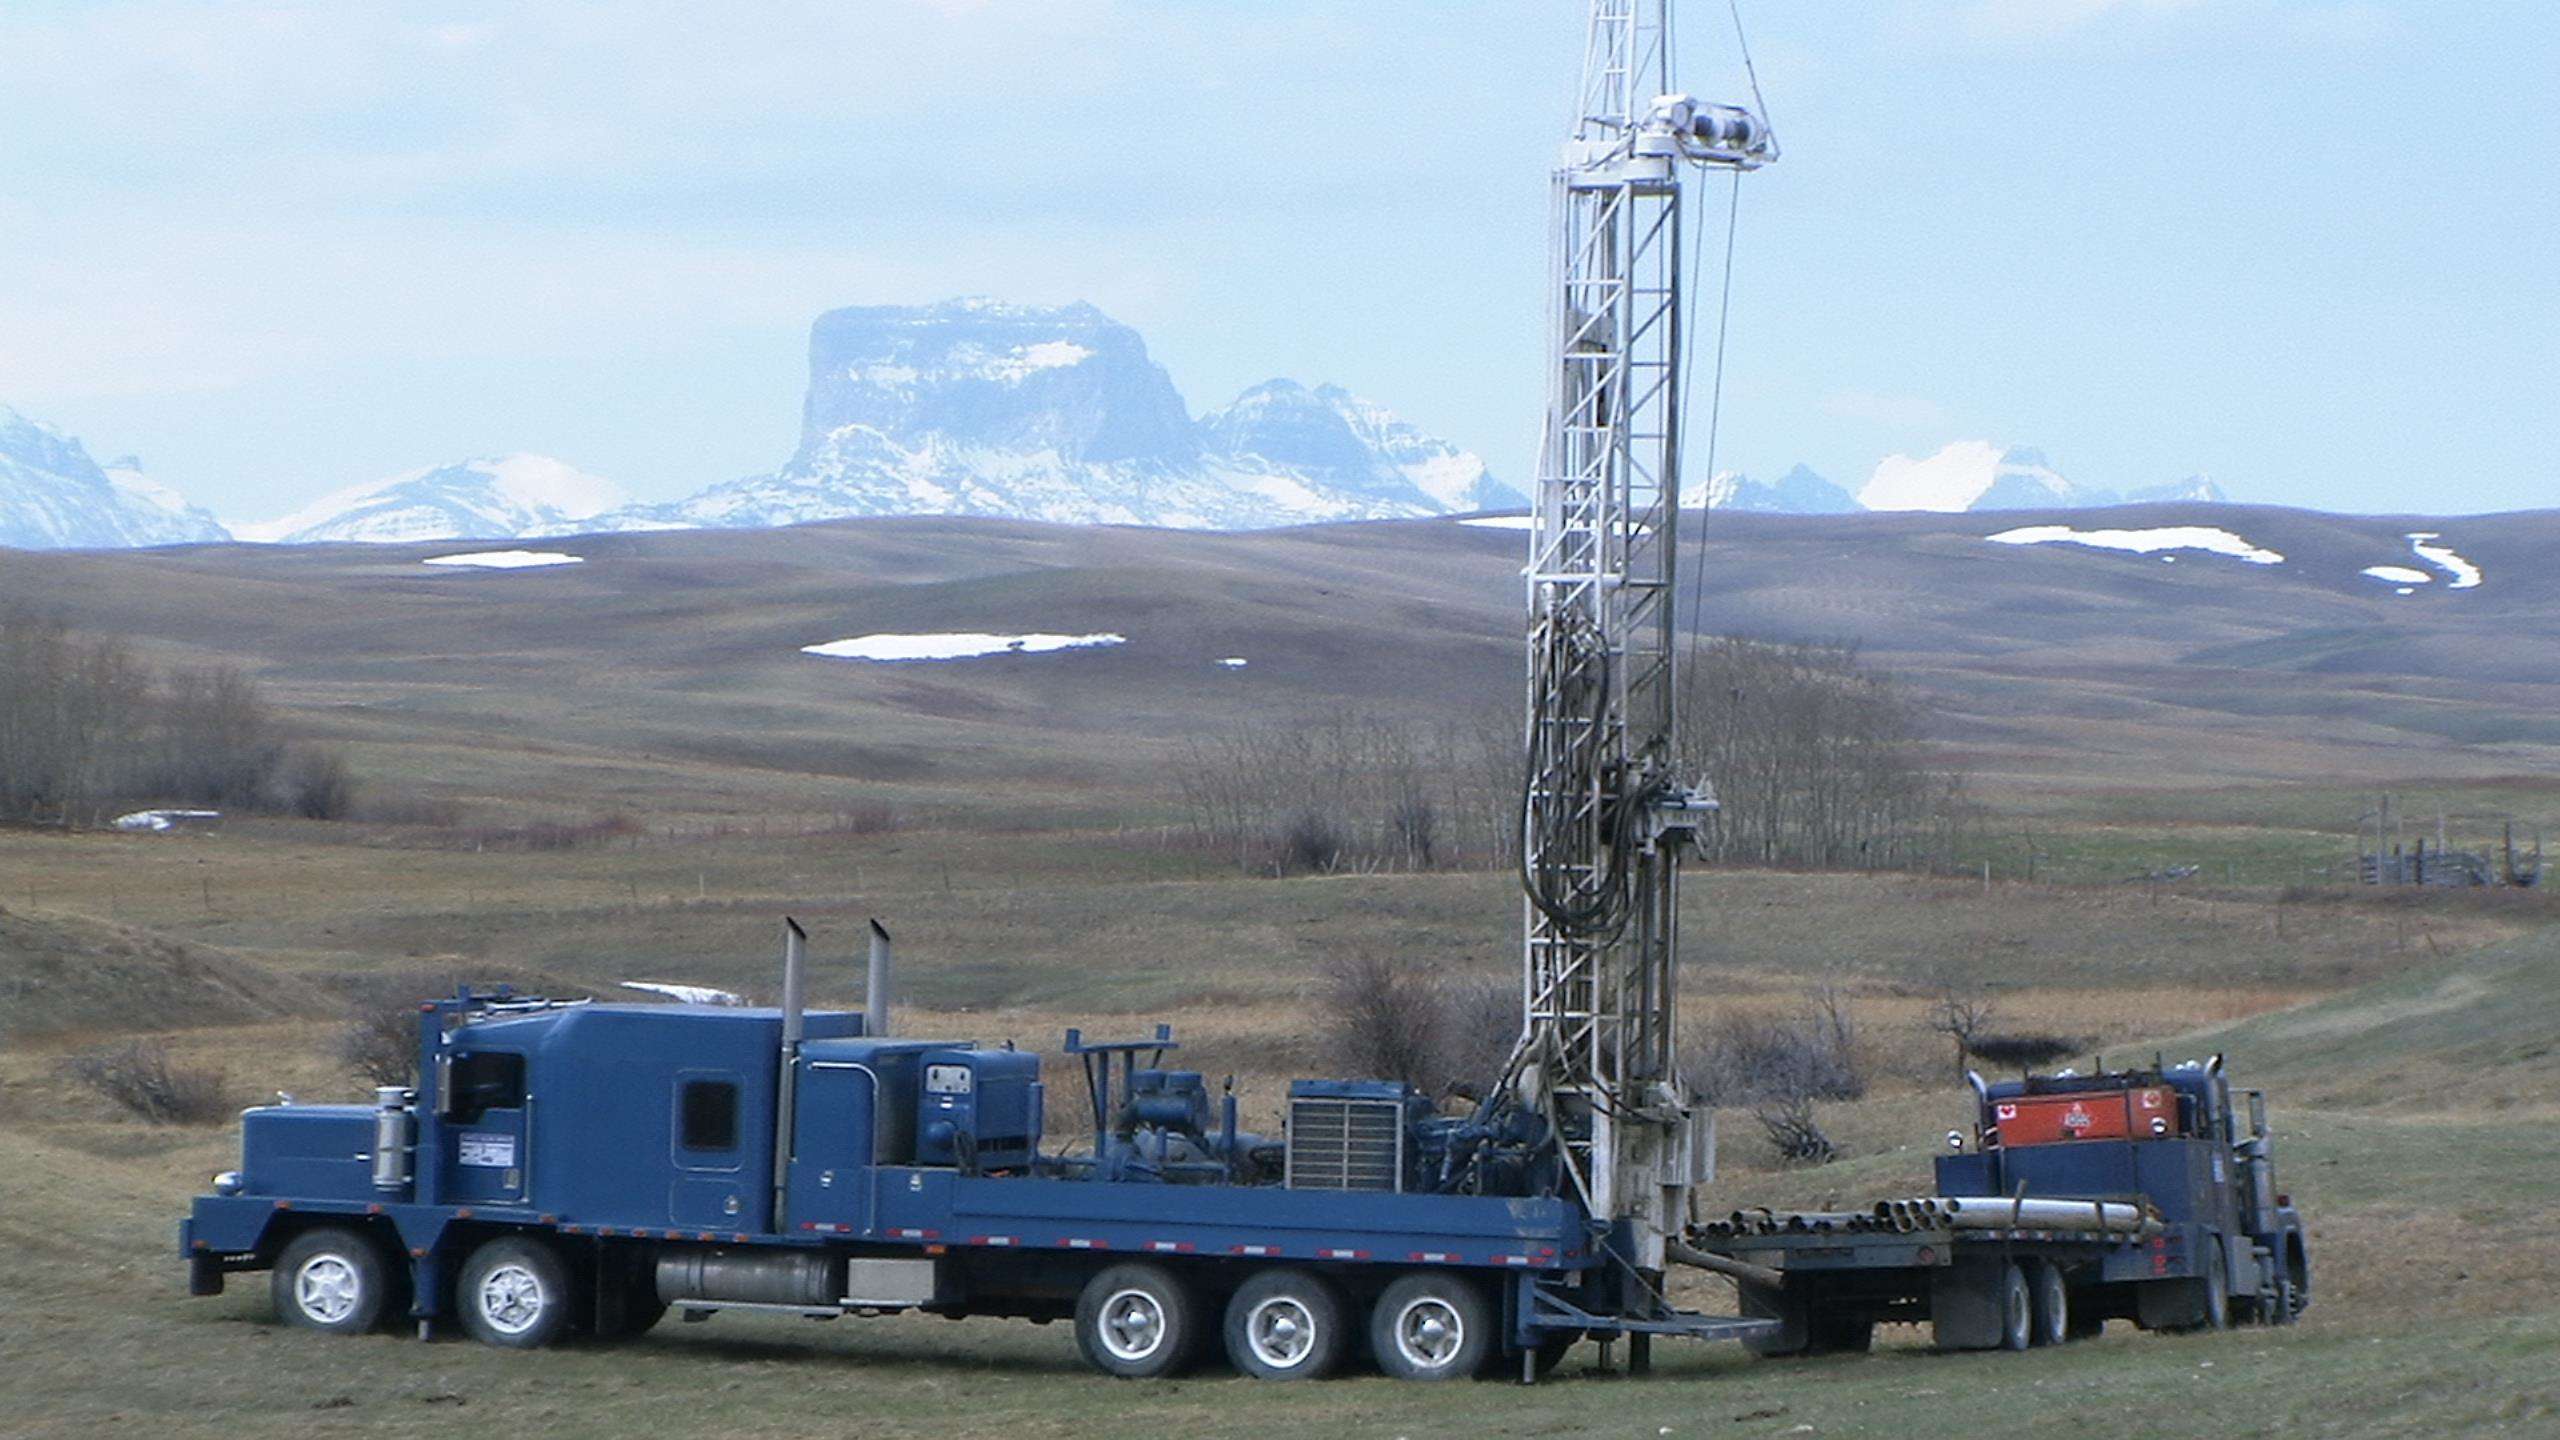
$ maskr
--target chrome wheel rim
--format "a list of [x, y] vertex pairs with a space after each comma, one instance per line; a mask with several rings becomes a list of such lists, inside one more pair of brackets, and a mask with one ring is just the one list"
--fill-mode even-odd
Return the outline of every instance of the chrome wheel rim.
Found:
[[1293, 1296], [1278, 1296], [1259, 1302], [1248, 1314], [1246, 1327], [1248, 1346], [1257, 1360], [1274, 1369], [1290, 1369], [1304, 1363], [1315, 1349], [1316, 1325], [1308, 1305]]
[[1402, 1357], [1419, 1368], [1442, 1369], [1454, 1360], [1465, 1343], [1464, 1323], [1453, 1304], [1433, 1296], [1410, 1300], [1398, 1313], [1394, 1335]]
[[1131, 1288], [1114, 1292], [1103, 1305], [1098, 1328], [1100, 1340], [1108, 1353], [1121, 1361], [1140, 1361], [1149, 1358], [1163, 1346], [1167, 1329], [1165, 1307], [1157, 1297], [1142, 1289]]
[[338, 1324], [353, 1314], [361, 1300], [361, 1279], [354, 1265], [342, 1255], [324, 1253], [307, 1260], [296, 1272], [294, 1282], [295, 1303], [305, 1316], [321, 1324]]
[[526, 1265], [510, 1262], [495, 1267], [483, 1278], [478, 1288], [478, 1306], [481, 1317], [491, 1329], [507, 1335], [520, 1335], [533, 1327], [543, 1315], [547, 1302], [540, 1279]]

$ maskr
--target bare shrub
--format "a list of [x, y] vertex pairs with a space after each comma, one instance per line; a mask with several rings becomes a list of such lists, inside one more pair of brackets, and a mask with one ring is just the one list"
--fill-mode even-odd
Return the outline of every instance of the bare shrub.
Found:
[[1325, 873], [1335, 870], [1343, 860], [1346, 844], [1342, 831], [1330, 817], [1313, 809], [1301, 811], [1291, 818], [1282, 839], [1281, 851], [1286, 867], [1295, 871]]
[[2080, 1052], [2088, 1043], [2084, 1037], [2032, 1032], [1998, 1034], [1975, 1034], [1965, 1042], [1967, 1051], [1974, 1057], [1994, 1065], [2017, 1068], [2022, 1072], [2050, 1064]]
[[1439, 1078], [1435, 1093], [1454, 1093], [1479, 1100], [1498, 1080], [1522, 1029], [1520, 984], [1486, 977], [1445, 977], [1436, 983], [1437, 1033], [1434, 1051]]
[[300, 746], [289, 749], [274, 783], [274, 805], [285, 813], [308, 819], [335, 820], [346, 818], [353, 808], [355, 787], [344, 753], [334, 748]]
[[422, 984], [417, 976], [405, 977], [370, 977], [355, 984], [336, 1038], [335, 1054], [349, 1069], [378, 1085], [414, 1085], [419, 1042], [417, 1015], [420, 1004], [447, 987]]
[[1727, 1012], [1684, 1047], [1682, 1070], [1690, 1089], [1711, 1105], [1744, 1105], [1819, 1100], [1855, 1100], [1866, 1093], [1866, 1078], [1857, 1053], [1854, 1023], [1845, 998], [1826, 989], [1808, 1010], [1780, 1016]]
[[1324, 994], [1326, 1005], [1323, 1042], [1334, 1063], [1360, 1077], [1403, 1082], [1434, 1096], [1456, 1094], [1474, 1097], [1497, 1080], [1520, 1028], [1517, 988], [1489, 978], [1429, 972], [1372, 953], [1342, 957], [1329, 969]]
[[1358, 1076], [1425, 1086], [1429, 1080], [1436, 1021], [1434, 998], [1414, 974], [1380, 954], [1342, 956], [1328, 970], [1326, 991], [1329, 1043], [1337, 1061]]
[[1756, 1108], [1754, 1114], [1781, 1162], [1795, 1165], [1817, 1165], [1829, 1163], [1839, 1157], [1839, 1149], [1820, 1127], [1812, 1101], [1808, 1096], [1766, 1103]]
[[207, 1124], [224, 1120], [231, 1112], [222, 1071], [176, 1065], [160, 1040], [142, 1039], [120, 1042], [78, 1052], [66, 1058], [63, 1066], [69, 1075], [130, 1112], [154, 1124]]

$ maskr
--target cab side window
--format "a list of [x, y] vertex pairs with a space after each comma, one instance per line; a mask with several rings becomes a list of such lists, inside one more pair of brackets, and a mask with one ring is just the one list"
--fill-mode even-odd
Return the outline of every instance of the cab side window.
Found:
[[475, 1052], [454, 1057], [449, 1072], [446, 1115], [449, 1120], [466, 1124], [476, 1122], [490, 1109], [522, 1109], [525, 1095], [525, 1058], [520, 1054], [504, 1052]]
[[680, 1124], [679, 1139], [682, 1150], [698, 1153], [734, 1151], [738, 1141], [738, 1086], [726, 1080], [689, 1080], [681, 1086], [679, 1110]]

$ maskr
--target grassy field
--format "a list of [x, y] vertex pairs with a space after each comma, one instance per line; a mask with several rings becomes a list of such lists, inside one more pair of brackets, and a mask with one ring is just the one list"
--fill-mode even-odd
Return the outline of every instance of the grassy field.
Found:
[[[1054, 1049], [1063, 1026], [1175, 1021], [1203, 1070], [1238, 1073], [1249, 1123], [1271, 1125], [1286, 1080], [1338, 1068], [1322, 1004], [1328, 968], [1354, 954], [1498, 979], [1516, 973], [1517, 888], [1502, 874], [1446, 871], [1258, 879], [1187, 842], [1164, 773], [1188, 734], [1358, 710], [1425, 725], [1508, 702], [1516, 661], [1516, 537], [1446, 526], [1350, 526], [1259, 536], [1186, 536], [937, 520], [593, 540], [577, 573], [426, 577], [412, 547], [7, 557], [0, 596], [39, 596], [166, 659], [230, 658], [257, 670], [301, 728], [345, 744], [377, 808], [360, 823], [248, 820], [192, 837], [0, 830], [0, 1435], [427, 1434], [492, 1424], [534, 1434], [1078, 1433], [1444, 1435], [2560, 1434], [2560, 893], [2371, 893], [2340, 883], [2362, 811], [2386, 788], [2416, 835], [2442, 810], [2457, 844], [2560, 828], [2548, 665], [2522, 653], [2555, 626], [2560, 586], [2534, 580], [2540, 518], [2472, 546], [2492, 585], [2389, 610], [2353, 577], [2397, 524], [2234, 511], [2290, 567], [2252, 574], [1982, 546], [1952, 518], [1719, 526], [1716, 611], [1753, 633], [1854, 635], [1939, 701], [1942, 753], [1971, 763], [1985, 811], [1970, 876], [1706, 871], [1686, 888], [1684, 1020], [1797, 1010], [1828, 986], [1851, 1006], [1868, 1096], [1822, 1111], [1846, 1158], [1809, 1171], [1774, 1166], [1747, 1112], [1725, 1114], [1714, 1208], [1907, 1194], [1966, 1103], [1928, 1011], [1951, 992], [1993, 1006], [1997, 1028], [2062, 1033], [2117, 1058], [2228, 1049], [2238, 1077], [2274, 1092], [2281, 1172], [2312, 1221], [2319, 1300], [2302, 1328], [2183, 1339], [2131, 1334], [2029, 1356], [1934, 1356], [1906, 1329], [1868, 1358], [1757, 1365], [1731, 1349], [1667, 1348], [1651, 1383], [1593, 1374], [1586, 1349], [1547, 1387], [1252, 1386], [1222, 1375], [1136, 1386], [1084, 1374], [1063, 1327], [921, 1321], [672, 1323], [634, 1347], [498, 1355], [467, 1344], [329, 1340], [274, 1325], [259, 1285], [187, 1301], [167, 1228], [209, 1174], [237, 1162], [230, 1127], [146, 1126], [64, 1076], [63, 1057], [104, 1040], [160, 1035], [182, 1065], [221, 1071], [232, 1099], [362, 1095], [334, 1048], [351, 990], [375, 979], [518, 978], [600, 995], [636, 978], [772, 993], [780, 916], [811, 925], [819, 1002], [853, 1000], [864, 916], [898, 933], [906, 1029]], [[915, 670], [807, 662], [797, 645], [878, 629], [1018, 629], [1029, 616], [1046, 628], [1127, 630], [1126, 651]], [[528, 849], [538, 823], [592, 826], [564, 848]]]

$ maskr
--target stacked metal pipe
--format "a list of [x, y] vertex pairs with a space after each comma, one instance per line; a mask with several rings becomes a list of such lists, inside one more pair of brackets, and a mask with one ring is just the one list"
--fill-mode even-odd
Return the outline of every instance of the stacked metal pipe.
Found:
[[1880, 1200], [1864, 1211], [1777, 1212], [1763, 1206], [1735, 1210], [1724, 1219], [1697, 1226], [1700, 1235], [1712, 1239], [1801, 1234], [1858, 1234], [2026, 1230], [2143, 1238], [2160, 1232], [2161, 1222], [2146, 1206], [2113, 1201], [1934, 1196]]

